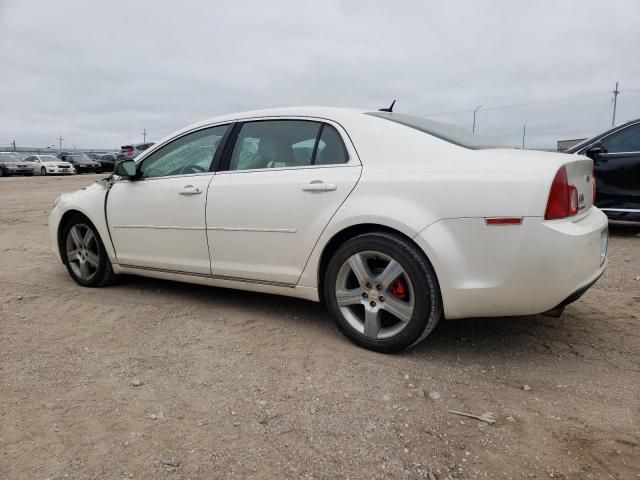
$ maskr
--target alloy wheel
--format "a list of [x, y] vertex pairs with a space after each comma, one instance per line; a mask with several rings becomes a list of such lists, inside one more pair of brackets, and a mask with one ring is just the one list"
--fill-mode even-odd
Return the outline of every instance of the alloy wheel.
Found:
[[412, 319], [415, 306], [414, 290], [410, 277], [399, 262], [388, 255], [375, 251], [363, 251], [354, 254], [347, 259], [340, 268], [336, 278], [335, 293], [337, 304], [344, 318], [355, 331], [371, 339], [384, 339], [392, 337], [403, 331]]
[[99, 252], [98, 241], [92, 230], [87, 225], [81, 224], [76, 224], [69, 230], [66, 241], [66, 250], [68, 263], [74, 274], [79, 278], [85, 281], [91, 280], [97, 273], [99, 266]]

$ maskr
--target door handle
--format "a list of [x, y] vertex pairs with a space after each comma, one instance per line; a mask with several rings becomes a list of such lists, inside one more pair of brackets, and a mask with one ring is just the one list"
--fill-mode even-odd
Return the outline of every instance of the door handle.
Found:
[[320, 180], [314, 180], [308, 184], [303, 187], [303, 191], [312, 191], [310, 192], [317, 191], [334, 191], [338, 188], [336, 184], [327, 184]]
[[179, 192], [180, 195], [193, 195], [200, 194], [202, 193], [202, 189], [198, 187], [194, 187], [193, 185], [185, 185]]

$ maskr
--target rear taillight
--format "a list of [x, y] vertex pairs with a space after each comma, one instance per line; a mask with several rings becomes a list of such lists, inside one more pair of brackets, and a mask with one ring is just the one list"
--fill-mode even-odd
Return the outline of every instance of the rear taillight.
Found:
[[128, 157], [132, 157], [134, 154], [134, 152], [132, 151], [128, 151], [126, 155]]
[[552, 183], [545, 215], [545, 220], [559, 219], [568, 217], [577, 214], [579, 209], [578, 204], [578, 192], [576, 188], [568, 183], [566, 167], [562, 166], [556, 174]]

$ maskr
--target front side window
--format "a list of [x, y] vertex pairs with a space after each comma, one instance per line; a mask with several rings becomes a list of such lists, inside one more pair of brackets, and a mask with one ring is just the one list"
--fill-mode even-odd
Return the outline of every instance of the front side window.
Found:
[[142, 161], [139, 172], [141, 178], [149, 178], [209, 172], [215, 154], [229, 125], [223, 125], [197, 131], [183, 136], [152, 153]]
[[640, 124], [635, 124], [616, 133], [609, 136], [600, 142], [607, 153], [640, 152]]
[[268, 120], [243, 123], [237, 138], [230, 161], [229, 170], [244, 170], [311, 166], [315, 164], [326, 164], [345, 163], [348, 159], [346, 151], [338, 133], [332, 126], [314, 121], [298, 120]]

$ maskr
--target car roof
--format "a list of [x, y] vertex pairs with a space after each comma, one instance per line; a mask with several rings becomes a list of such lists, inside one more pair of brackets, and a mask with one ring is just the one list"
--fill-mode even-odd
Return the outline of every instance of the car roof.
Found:
[[309, 117], [322, 118], [339, 122], [344, 119], [354, 117], [370, 111], [375, 111], [375, 109], [361, 109], [334, 107], [310, 106], [298, 106], [296, 107], [286, 107], [256, 110], [222, 115], [210, 118], [190, 125], [180, 131], [186, 131], [206, 125], [228, 121], [240, 120], [249, 118], [289, 116], [294, 117]]

